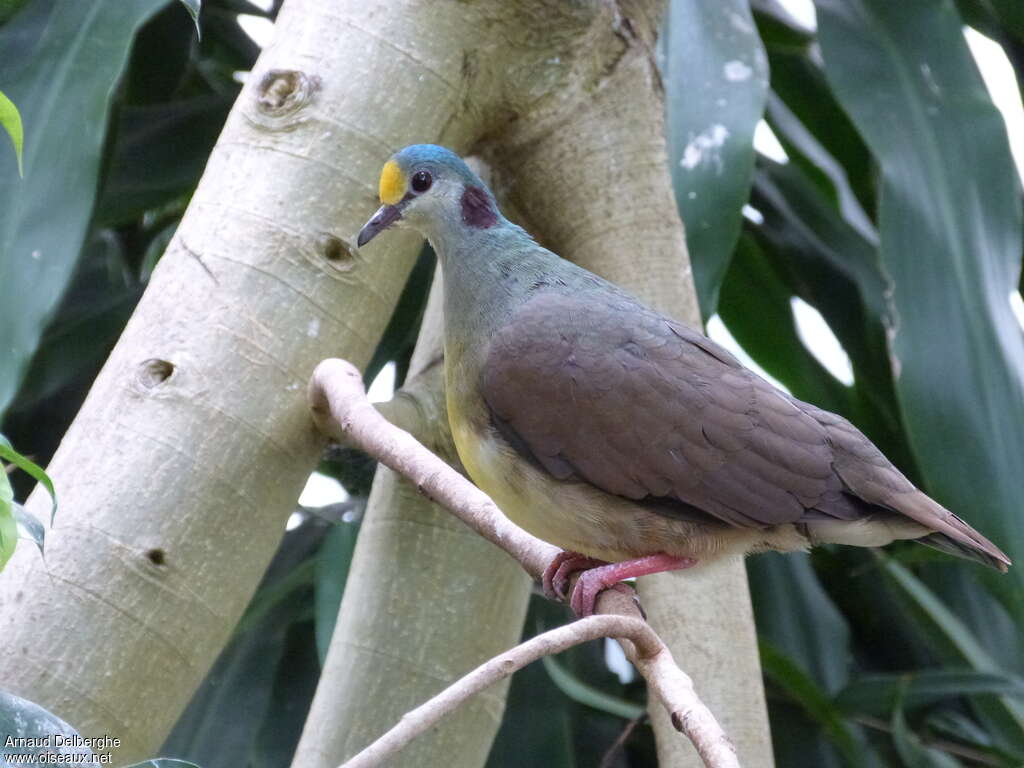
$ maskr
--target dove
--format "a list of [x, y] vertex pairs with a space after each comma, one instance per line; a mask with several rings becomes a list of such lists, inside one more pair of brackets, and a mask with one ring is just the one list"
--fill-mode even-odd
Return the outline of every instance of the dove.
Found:
[[[378, 183], [381, 206], [357, 235], [360, 249], [389, 227], [411, 227], [429, 240], [442, 265], [444, 296], [444, 365], [448, 416], [457, 453], [469, 477], [520, 527], [562, 549], [543, 575], [546, 594], [566, 600], [580, 617], [592, 613], [598, 593], [630, 577], [698, 566], [718, 558], [768, 551], [800, 551], [824, 543], [874, 547], [910, 539], [1006, 572], [1009, 558], [970, 525], [919, 490], [847, 419], [785, 394], [740, 364], [731, 353], [696, 331], [642, 303], [621, 288], [541, 247], [526, 231], [503, 216], [491, 191], [458, 155], [437, 145], [413, 145], [400, 150], [385, 163]], [[575, 572], [580, 574], [570, 595], [566, 594]]]

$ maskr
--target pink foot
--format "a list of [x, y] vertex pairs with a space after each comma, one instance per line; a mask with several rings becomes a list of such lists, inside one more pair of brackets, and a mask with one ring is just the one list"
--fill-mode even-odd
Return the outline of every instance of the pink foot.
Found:
[[606, 589], [620, 587], [619, 582], [626, 578], [688, 568], [696, 564], [696, 559], [676, 557], [665, 554], [657, 554], [630, 560], [601, 566], [586, 570], [581, 574], [572, 593], [570, 605], [578, 617], [582, 618], [593, 614], [597, 596]]
[[564, 601], [569, 597], [567, 589], [570, 575], [576, 572], [607, 565], [606, 561], [591, 558], [576, 552], [568, 551], [563, 551], [554, 557], [545, 570], [542, 579], [543, 592], [547, 598], [556, 601]]

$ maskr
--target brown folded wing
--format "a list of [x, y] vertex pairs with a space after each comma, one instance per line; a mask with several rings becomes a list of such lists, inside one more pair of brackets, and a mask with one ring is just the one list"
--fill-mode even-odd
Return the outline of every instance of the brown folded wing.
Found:
[[480, 384], [496, 424], [516, 447], [559, 479], [578, 478], [612, 494], [638, 500], [654, 498], [680, 501], [737, 527], [760, 527], [828, 517], [847, 520], [883, 511], [902, 513], [932, 529], [1001, 555], [989, 542], [919, 491], [849, 421], [787, 396], [739, 364], [731, 354], [704, 337], [621, 294], [600, 292], [569, 295], [543, 292], [525, 303], [492, 340]]

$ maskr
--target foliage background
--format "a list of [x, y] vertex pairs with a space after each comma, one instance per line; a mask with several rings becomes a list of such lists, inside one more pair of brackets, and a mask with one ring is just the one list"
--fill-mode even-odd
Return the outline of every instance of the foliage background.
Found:
[[[1022, 252], [1022, 195], [1005, 132], [963, 38], [965, 23], [1000, 44], [1024, 85], [1024, 7], [1013, 0], [818, 0], [816, 31], [800, 26], [773, 0], [672, 0], [662, 40], [671, 168], [706, 318], [718, 317], [757, 364], [795, 395], [850, 417], [914, 480], [997, 542], [1017, 561], [1024, 555], [1024, 518], [1018, 510], [1019, 469], [1024, 463], [1024, 342], [1009, 300], [1019, 287]], [[45, 466], [126, 321], [188, 201], [239, 87], [236, 73], [248, 72], [260, 49], [238, 24], [239, 13], [273, 19], [277, 9], [238, 0], [206, 0], [201, 13], [202, 39], [180, 5], [162, 0], [80, 3], [69, 0], [32, 0], [2, 6], [0, 88], [19, 107], [25, 126], [25, 178], [19, 181], [14, 153], [0, 153], [0, 322], [2, 430], [16, 448]], [[809, 556], [758, 556], [748, 561], [779, 766], [1024, 765], [1024, 570], [1002, 577], [908, 544], [883, 551], [822, 547]], [[341, 480], [352, 499], [325, 509], [299, 509], [274, 563], [229, 644], [165, 746], [165, 752], [206, 766], [280, 766], [289, 763], [326, 652], [373, 467], [363, 458], [340, 450], [325, 457], [320, 470]], [[524, 671], [513, 683], [506, 720], [489, 761], [492, 766], [654, 765], [652, 736], [642, 719], [643, 683], [613, 673], [599, 644]], [[433, 269], [433, 255], [425, 249], [366, 377], [393, 361], [402, 384]], [[804, 343], [794, 316], [794, 297], [817, 309], [850, 357], [852, 384], [836, 378]], [[754, 152], [750, 142], [762, 113], [785, 151], [785, 163]], [[565, 620], [564, 610], [535, 598], [525, 632]], [[22, 244], [42, 238], [46, 248], [26, 254]], [[12, 476], [19, 499], [31, 481]]]

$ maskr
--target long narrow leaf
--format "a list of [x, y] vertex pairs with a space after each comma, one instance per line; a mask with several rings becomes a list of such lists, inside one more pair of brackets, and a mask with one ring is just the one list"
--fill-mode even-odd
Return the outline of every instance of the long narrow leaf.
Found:
[[901, 761], [906, 768], [958, 768], [960, 764], [953, 758], [936, 750], [924, 746], [917, 735], [912, 732], [907, 725], [903, 710], [904, 685], [898, 689], [895, 705], [890, 723], [892, 732], [893, 742]]
[[566, 696], [577, 702], [616, 716], [631, 720], [641, 717], [646, 710], [643, 706], [604, 692], [577, 677], [551, 656], [543, 656], [542, 663], [552, 681]]
[[677, 204], [684, 222], [698, 296], [705, 319], [715, 313], [720, 285], [726, 272], [740, 229], [742, 207], [748, 199], [754, 158], [753, 131], [763, 112], [768, 79], [767, 60], [746, 0], [678, 0], [670, 4], [667, 23], [666, 80], [669, 156]]
[[[164, 4], [166, 0], [33, 0], [0, 29], [0, 80], [31, 130], [24, 154], [25, 181], [19, 184], [5, 183], [0, 194], [0, 349], [4, 349], [4, 362], [0, 369], [0, 413], [8, 406], [46, 324], [68, 283], [84, 239], [94, 199], [110, 96], [125, 62], [135, 32], [141, 23]], [[10, 178], [15, 172], [15, 157], [0, 152], [0, 178]]]
[[23, 127], [19, 111], [13, 102], [0, 91], [0, 125], [7, 133], [13, 145], [17, 160], [19, 177], [24, 177], [23, 160]]
[[762, 641], [759, 647], [764, 674], [779, 686], [802, 707], [807, 715], [822, 726], [840, 752], [846, 765], [852, 768], [874, 764], [857, 740], [856, 734], [824, 690], [812, 679], [790, 658], [767, 643]]
[[55, 489], [51, 479], [43, 469], [26, 457], [17, 452], [3, 435], [0, 435], [0, 458], [10, 462], [37, 480], [47, 491], [51, 498], [51, 525], [57, 511], [57, 499]]
[[314, 578], [315, 598], [315, 632], [317, 648], [321, 664], [325, 661], [340, 607], [359, 529], [358, 523], [339, 522], [326, 536], [317, 555]]
[[[950, 0], [818, 0], [819, 35], [827, 77], [879, 162], [883, 174], [879, 215], [880, 255], [894, 286], [892, 299], [897, 315], [890, 346], [897, 363], [897, 390], [911, 443], [929, 491], [1019, 559], [1024, 553], [1024, 515], [1020, 514], [1019, 474], [1024, 458], [1024, 339], [1007, 300], [1019, 281], [1022, 234], [1021, 196], [1002, 118], [992, 104], [962, 35], [962, 21]], [[1014, 568], [1007, 577], [978, 572], [999, 595], [1020, 626], [1024, 626], [1024, 569]]]
[[747, 563], [759, 635], [770, 649], [794, 659], [799, 659], [802, 667], [817, 686], [829, 696], [844, 687], [848, 680], [852, 661], [850, 632], [846, 622], [819, 583], [807, 554], [788, 555], [766, 554], [751, 558]]
[[0, 466], [0, 570], [3, 569], [15, 550], [18, 536], [17, 526], [13, 506], [13, 491], [5, 471]]
[[201, 7], [201, 0], [179, 0], [184, 5], [195, 25], [197, 37], [201, 38], [201, 32], [199, 18]]
[[843, 689], [834, 701], [845, 712], [878, 716], [888, 716], [892, 711], [901, 688], [905, 687], [903, 694], [903, 706], [910, 711], [942, 700], [975, 694], [996, 694], [1024, 698], [1024, 680], [1007, 674], [980, 672], [968, 669], [955, 669], [943, 668], [904, 674], [883, 674], [862, 676]]
[[798, 168], [765, 160], [758, 163], [751, 202], [762, 214], [765, 222], [754, 230], [764, 253], [776, 273], [782, 277], [790, 291], [819, 310], [849, 356], [855, 375], [854, 390], [845, 400], [846, 408], [835, 408], [856, 423], [904, 472], [913, 475], [913, 463], [904, 450], [885, 332], [891, 323], [887, 299], [889, 284], [878, 263], [874, 245], [841, 217], [836, 205]]
[[[11, 763], [6, 759], [18, 755], [20, 760], [19, 765], [91, 765], [94, 753], [87, 746], [72, 746], [81, 736], [74, 728], [38, 704], [0, 690], [0, 765], [6, 766]], [[60, 763], [47, 761], [47, 757], [53, 759], [56, 755], [53, 747], [43, 745], [43, 740], [49, 736], [51, 744], [58, 735], [66, 738], [69, 744], [59, 748], [59, 756], [66, 762]], [[17, 741], [21, 738], [39, 739], [38, 746], [18, 746]], [[73, 756], [78, 756], [81, 760], [75, 760]]]
[[41, 554], [44, 554], [45, 534], [45, 527], [42, 522], [20, 504], [13, 502], [12, 507], [14, 516], [17, 527], [19, 538], [31, 540], [36, 544]]
[[[998, 664], [979, 643], [972, 632], [941, 601], [930, 589], [908, 570], [884, 555], [879, 555], [882, 571], [899, 591], [906, 603], [925, 629], [923, 635], [942, 660], [968, 666], [976, 672], [1003, 674]], [[986, 720], [991, 727], [997, 729], [1002, 743], [1016, 750], [1024, 749], [1024, 706], [1021, 702], [1002, 696], [979, 696], [972, 699], [977, 710]]]
[[738, 244], [720, 294], [719, 313], [724, 323], [743, 348], [770, 374], [788, 388], [792, 395], [853, 419], [850, 389], [834, 378], [800, 341], [791, 304], [793, 294], [758, 241], [748, 233], [743, 233]]
[[877, 194], [873, 158], [850, 120], [839, 104], [822, 71], [820, 55], [815, 47], [807, 45], [798, 48], [774, 45], [766, 40], [771, 70], [771, 82], [772, 90], [807, 130], [840, 165], [865, 211], [872, 215], [875, 211]]
[[877, 243], [878, 236], [875, 227], [854, 193], [846, 171], [827, 150], [818, 138], [814, 136], [778, 95], [773, 92], [769, 94], [766, 110], [767, 118], [790, 158], [803, 158], [827, 178], [832, 187], [838, 209], [846, 223], [852, 227], [868, 242]]

